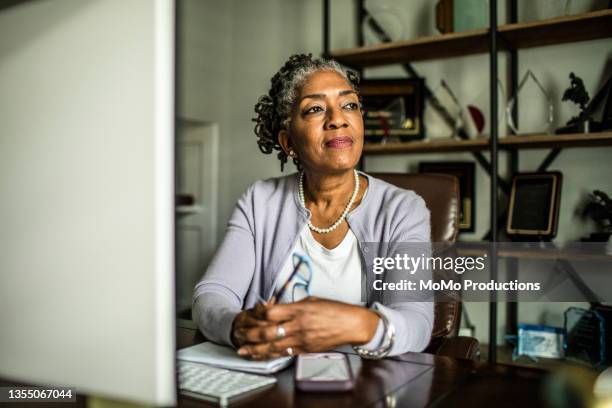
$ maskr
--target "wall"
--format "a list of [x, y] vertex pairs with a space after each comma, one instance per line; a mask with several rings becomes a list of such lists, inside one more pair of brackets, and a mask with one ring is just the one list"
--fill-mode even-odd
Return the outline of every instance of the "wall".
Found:
[[242, 1], [182, 0], [179, 27], [179, 46], [181, 50], [179, 83], [180, 97], [179, 115], [195, 119], [219, 124], [220, 144], [219, 236], [223, 236], [227, 220], [238, 197], [251, 183], [260, 178], [277, 176], [281, 174], [278, 160], [272, 155], [266, 156], [259, 151], [253, 129], [254, 106], [260, 96], [267, 92], [270, 77], [292, 53], [301, 52], [319, 54], [321, 49], [321, 7], [319, 1], [276, 0]]
[[[321, 0], [296, 1], [262, 0], [250, 2], [235, 0], [224, 6], [223, 21], [229, 21], [231, 41], [213, 34], [220, 42], [207, 44], [215, 49], [210, 56], [222, 51], [218, 64], [221, 77], [201, 77], [213, 89], [228, 89], [217, 101], [229, 110], [230, 118], [216, 106], [222, 125], [222, 175], [219, 216], [221, 229], [231, 212], [231, 208], [243, 190], [256, 179], [272, 177], [280, 174], [277, 160], [272, 156], [264, 156], [257, 149], [253, 132], [253, 106], [259, 95], [265, 93], [269, 79], [292, 52], [311, 52], [317, 55], [321, 50]], [[576, 113], [572, 105], [559, 102], [560, 96], [569, 83], [567, 76], [571, 70], [582, 77], [591, 96], [601, 80], [604, 62], [612, 54], [608, 40], [595, 41], [520, 51], [519, 57], [519, 77], [530, 68], [551, 92], [555, 100], [556, 115], [554, 126], [558, 127]], [[564, 150], [550, 168], [565, 173], [558, 242], [576, 240], [592, 231], [592, 224], [579, 218], [574, 212], [586, 193], [597, 188], [612, 192], [612, 171], [610, 166], [603, 166], [612, 156], [612, 149], [584, 148]], [[442, 78], [450, 85], [462, 102], [479, 104], [488, 119], [488, 55], [477, 55], [458, 58], [414, 63], [414, 68], [425, 77], [430, 88], [436, 89]], [[406, 38], [437, 34], [434, 22], [434, 2], [427, 0], [388, 0], [369, 4], [388, 5], [385, 11], [399, 18]], [[365, 163], [367, 171], [415, 171], [420, 160], [474, 160], [469, 153], [407, 155], [366, 158]], [[332, 4], [331, 49], [351, 47], [355, 45], [354, 11], [350, 0], [333, 0]], [[489, 228], [489, 177], [477, 166], [476, 181], [476, 232], [462, 235], [464, 240], [479, 240]], [[536, 2], [520, 0], [520, 21], [563, 15], [564, 1]], [[559, 324], [559, 317], [566, 305], [523, 304], [519, 320]], [[488, 304], [476, 304], [467, 306], [472, 319], [478, 326], [478, 336], [481, 341], [487, 340]], [[528, 90], [521, 99], [520, 120], [522, 129], [534, 128], [543, 110], [542, 104], [525, 109]], [[535, 170], [547, 151], [521, 152], [520, 171]], [[444, 136], [448, 130], [431, 109], [426, 109], [426, 120], [432, 136]], [[366, 70], [366, 77], [406, 76], [399, 66]], [[585, 0], [571, 5], [574, 13], [601, 6], [606, 2]], [[500, 79], [507, 90], [507, 55], [499, 53]], [[506, 174], [507, 161], [504, 153], [500, 153], [500, 173]], [[506, 17], [504, 2], [499, 1], [499, 19], [502, 24]], [[216, 2], [206, 2], [211, 8], [216, 13]], [[209, 102], [216, 99], [202, 95], [202, 99]], [[227, 27], [220, 27], [219, 33], [227, 33]], [[504, 316], [502, 304], [500, 313], [501, 323]], [[224, 47], [230, 47], [229, 57]], [[505, 330], [500, 323], [500, 334]], [[211, 48], [203, 48], [207, 54]], [[502, 125], [502, 135], [506, 133]]]

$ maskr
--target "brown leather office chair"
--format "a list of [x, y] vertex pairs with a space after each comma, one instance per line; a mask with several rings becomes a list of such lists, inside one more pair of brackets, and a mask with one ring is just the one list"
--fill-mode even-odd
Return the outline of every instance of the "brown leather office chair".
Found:
[[[432, 242], [455, 242], [458, 234], [459, 212], [459, 183], [457, 178], [451, 175], [427, 173], [421, 174], [386, 173], [371, 173], [370, 175], [402, 188], [414, 191], [423, 198], [430, 212]], [[434, 324], [431, 341], [425, 352], [440, 355], [478, 360], [480, 356], [478, 341], [471, 337], [458, 336], [461, 317], [461, 302], [436, 302]]]

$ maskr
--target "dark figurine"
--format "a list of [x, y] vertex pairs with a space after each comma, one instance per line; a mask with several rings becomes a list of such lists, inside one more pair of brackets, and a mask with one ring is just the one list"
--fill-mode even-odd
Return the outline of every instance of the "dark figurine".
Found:
[[600, 130], [600, 124], [593, 121], [591, 117], [591, 110], [588, 105], [590, 100], [590, 96], [586, 90], [582, 79], [571, 72], [569, 76], [571, 82], [570, 87], [565, 90], [562, 97], [562, 101], [570, 101], [578, 105], [580, 109], [580, 113], [576, 116], [571, 118], [564, 127], [557, 129], [556, 133], [588, 133]]
[[583, 211], [583, 215], [587, 215], [593, 219], [598, 224], [601, 229], [612, 231], [612, 199], [605, 193], [599, 190], [595, 190], [592, 194], [589, 195], [590, 201], [585, 207]]
[[[569, 100], [579, 105], [581, 112], [581, 116], [585, 109], [590, 99], [588, 93], [585, 88], [582, 79], [576, 76], [572, 71], [569, 76], [571, 83], [569, 88], [565, 90], [564, 95], [563, 93], [562, 101], [566, 101]], [[574, 118], [571, 120], [578, 119], [579, 118]]]
[[583, 239], [583, 241], [589, 241], [604, 242], [608, 241], [612, 232], [612, 200], [605, 192], [596, 189], [592, 194], [589, 194], [589, 201], [582, 210], [582, 216], [591, 218], [596, 224], [600, 232], [592, 233], [590, 238]]

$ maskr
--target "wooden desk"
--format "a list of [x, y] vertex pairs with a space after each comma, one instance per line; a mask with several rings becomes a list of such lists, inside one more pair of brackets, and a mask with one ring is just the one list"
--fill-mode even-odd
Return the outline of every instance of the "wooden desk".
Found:
[[[236, 406], [279, 407], [331, 407], [335, 408], [365, 406], [388, 407], [422, 407], [426, 406], [447, 407], [463, 406], [472, 408], [477, 407], [540, 407], [546, 405], [542, 399], [542, 384], [547, 372], [536, 369], [498, 364], [493, 365], [485, 363], [478, 364], [471, 361], [418, 353], [408, 353], [397, 358], [374, 361], [361, 359], [355, 355], [350, 356], [351, 363], [357, 374], [356, 386], [352, 392], [342, 393], [304, 393], [295, 389], [293, 379], [293, 365], [277, 374], [278, 382], [274, 388], [264, 391], [248, 400], [239, 402]], [[194, 328], [178, 327], [177, 332], [177, 347], [182, 348], [205, 341], [203, 336]], [[211, 406], [208, 403], [179, 395], [179, 407]]]
[[[274, 387], [232, 406], [241, 407], [299, 407], [336, 408], [365, 406], [374, 407], [466, 407], [473, 408], [494, 406], [498, 408], [519, 406], [523, 408], [545, 406], [542, 396], [542, 384], [547, 372], [537, 369], [499, 364], [475, 363], [471, 361], [418, 353], [408, 353], [396, 358], [374, 361], [361, 359], [355, 355], [349, 356], [357, 380], [354, 391], [343, 393], [304, 393], [295, 389], [293, 379], [293, 365], [277, 374], [278, 382]], [[180, 320], [177, 329], [177, 349], [204, 342], [204, 337], [189, 323]], [[178, 403], [179, 407], [199, 407], [216, 406], [203, 401], [179, 395]], [[88, 397], [79, 394], [76, 403], [52, 403], [53, 407], [86, 407]], [[0, 379], [0, 386], [23, 385], [13, 381]], [[18, 403], [20, 408], [41, 407], [41, 404]]]

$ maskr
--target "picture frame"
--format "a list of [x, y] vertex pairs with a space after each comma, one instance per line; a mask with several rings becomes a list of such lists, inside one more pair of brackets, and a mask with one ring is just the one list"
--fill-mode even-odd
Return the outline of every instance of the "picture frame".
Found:
[[451, 161], [449, 162], [419, 162], [419, 173], [437, 173], [454, 175], [459, 179], [460, 207], [459, 232], [475, 232], [475, 163], [468, 161]]
[[423, 121], [424, 97], [424, 78], [402, 78], [396, 79], [364, 80], [359, 84], [359, 89], [362, 100], [364, 115], [364, 137], [366, 143], [375, 143], [398, 140], [403, 142], [425, 138], [425, 129]]
[[562, 176], [561, 172], [546, 172], [542, 173], [521, 173], [513, 176], [508, 213], [506, 232], [508, 236], [519, 238], [523, 237], [532, 239], [536, 237], [541, 240], [550, 240], [556, 236], [559, 216]]
[[481, 0], [439, 0], [436, 4], [435, 8], [436, 22], [436, 27], [440, 33], [444, 34], [456, 32], [463, 32], [483, 28], [488, 26], [488, 7], [485, 1]]

